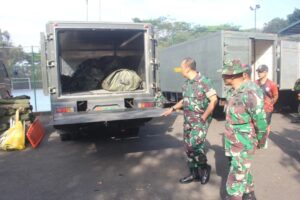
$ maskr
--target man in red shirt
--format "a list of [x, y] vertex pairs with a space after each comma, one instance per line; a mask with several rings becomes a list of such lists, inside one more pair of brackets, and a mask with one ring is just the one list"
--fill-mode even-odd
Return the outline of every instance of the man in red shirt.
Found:
[[[256, 81], [256, 82], [260, 87], [263, 91], [264, 99], [264, 109], [266, 113], [268, 126], [267, 133], [268, 137], [270, 133], [270, 126], [272, 113], [274, 109], [274, 104], [277, 102], [278, 98], [278, 89], [277, 84], [267, 78], [268, 72], [268, 66], [266, 65], [260, 65], [257, 69], [259, 79], [257, 80]], [[265, 148], [267, 147], [266, 145]]]

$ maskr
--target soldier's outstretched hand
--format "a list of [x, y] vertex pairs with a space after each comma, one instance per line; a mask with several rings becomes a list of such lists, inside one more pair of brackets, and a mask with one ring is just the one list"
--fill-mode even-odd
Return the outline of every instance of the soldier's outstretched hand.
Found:
[[170, 115], [173, 111], [173, 108], [169, 108], [165, 110], [161, 115], [162, 116], [166, 116]]

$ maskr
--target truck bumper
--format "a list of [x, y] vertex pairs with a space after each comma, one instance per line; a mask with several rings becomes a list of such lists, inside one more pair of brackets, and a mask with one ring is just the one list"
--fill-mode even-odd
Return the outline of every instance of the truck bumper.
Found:
[[57, 114], [53, 115], [52, 121], [49, 123], [52, 125], [65, 125], [76, 124], [89, 123], [104, 122], [122, 120], [138, 119], [160, 117], [164, 110], [163, 108], [152, 108], [150, 109], [132, 109], [128, 110], [128, 109], [120, 111], [120, 110], [116, 111], [112, 111], [106, 112], [105, 111], [99, 112], [94, 111], [92, 112], [81, 112], [73, 113]]

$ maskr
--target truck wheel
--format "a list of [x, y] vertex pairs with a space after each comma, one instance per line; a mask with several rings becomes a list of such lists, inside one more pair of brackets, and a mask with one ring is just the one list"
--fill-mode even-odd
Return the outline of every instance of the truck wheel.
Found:
[[130, 128], [128, 131], [128, 135], [131, 136], [138, 136], [139, 132], [139, 127], [133, 127], [135, 128]]
[[120, 133], [120, 137], [134, 137], [138, 136], [139, 132], [139, 127], [133, 127], [131, 128], [126, 128], [121, 130]]
[[72, 139], [71, 134], [69, 133], [59, 133], [60, 137], [60, 140], [63, 141], [68, 141]]

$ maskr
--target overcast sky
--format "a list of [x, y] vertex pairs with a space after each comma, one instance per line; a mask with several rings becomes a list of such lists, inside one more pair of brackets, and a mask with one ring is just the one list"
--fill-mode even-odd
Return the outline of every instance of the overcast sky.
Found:
[[133, 17], [137, 17], [141, 19], [153, 19], [162, 16], [168, 16], [177, 21], [184, 21], [190, 23], [204, 25], [216, 25], [228, 23], [235, 25], [239, 25], [243, 28], [254, 28], [254, 12], [248, 8], [256, 4], [260, 4], [261, 8], [257, 10], [257, 27], [261, 28], [264, 24], [277, 17], [286, 19], [287, 15], [292, 13], [296, 7], [300, 10], [300, 0], [207, 0], [113, 0], [19, 0], [1, 0], [0, 27], [2, 31], [6, 30], [10, 33], [14, 45], [31, 46], [39, 46], [39, 42], [40, 32], [45, 32], [45, 24], [49, 21], [57, 20], [70, 21], [87, 21], [96, 21], [131, 22]]

